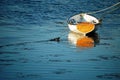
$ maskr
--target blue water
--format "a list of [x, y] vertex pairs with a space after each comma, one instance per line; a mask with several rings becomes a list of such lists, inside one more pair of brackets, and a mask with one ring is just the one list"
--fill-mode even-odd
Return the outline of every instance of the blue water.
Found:
[[[105, 15], [102, 21], [101, 25], [98, 26], [98, 30], [96, 32], [97, 37], [94, 37], [95, 42], [94, 47], [89, 48], [77, 47], [71, 44], [68, 40], [69, 30], [67, 24], [67, 19], [72, 15], [84, 12], [89, 12], [99, 10], [110, 6], [120, 1], [118, 0], [1, 0], [0, 3], [0, 80], [119, 80], [120, 78], [120, 22], [120, 7], [117, 10]], [[60, 42], [54, 41], [50, 41], [50, 39], [53, 39], [60, 36]], [[95, 16], [99, 18], [101, 16], [96, 14]]]

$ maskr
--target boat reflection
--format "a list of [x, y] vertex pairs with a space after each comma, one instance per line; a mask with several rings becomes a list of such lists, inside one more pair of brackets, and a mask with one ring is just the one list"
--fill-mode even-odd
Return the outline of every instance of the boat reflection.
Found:
[[70, 43], [71, 44], [72, 44], [77, 47], [84, 48], [90, 48], [95, 47], [98, 42], [99, 44], [99, 38], [98, 34], [94, 32], [90, 33], [85, 36], [84, 34], [79, 34], [74, 32], [70, 32], [68, 35], [68, 40]]

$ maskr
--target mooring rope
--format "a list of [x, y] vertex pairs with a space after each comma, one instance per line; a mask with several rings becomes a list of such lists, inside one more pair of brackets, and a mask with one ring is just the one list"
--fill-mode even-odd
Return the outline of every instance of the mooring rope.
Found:
[[105, 11], [114, 7], [120, 5], [120, 2], [117, 3], [111, 6], [104, 9], [103, 9], [96, 11], [85, 13], [88, 14], [94, 14]]

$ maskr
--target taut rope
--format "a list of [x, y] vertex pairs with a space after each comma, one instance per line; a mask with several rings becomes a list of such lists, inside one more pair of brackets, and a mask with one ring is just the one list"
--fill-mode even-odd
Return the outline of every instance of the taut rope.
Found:
[[120, 5], [120, 2], [117, 3], [111, 6], [104, 9], [103, 9], [97, 11], [89, 12], [86, 14], [94, 14], [105, 11], [114, 7]]

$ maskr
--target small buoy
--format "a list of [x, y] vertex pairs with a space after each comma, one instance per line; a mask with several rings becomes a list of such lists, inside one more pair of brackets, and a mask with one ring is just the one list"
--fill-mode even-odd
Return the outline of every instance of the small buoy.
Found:
[[72, 31], [78, 33], [82, 33], [86, 35], [86, 34], [91, 32], [95, 30], [96, 27], [94, 26], [100, 23], [100, 21], [96, 18], [90, 15], [86, 14], [82, 14], [84, 13], [80, 14], [79, 14], [72, 17], [68, 20], [68, 26], [71, 32]]
[[48, 41], [54, 41], [59, 42], [60, 41], [60, 37], [56, 37], [56, 38], [51, 39]]

